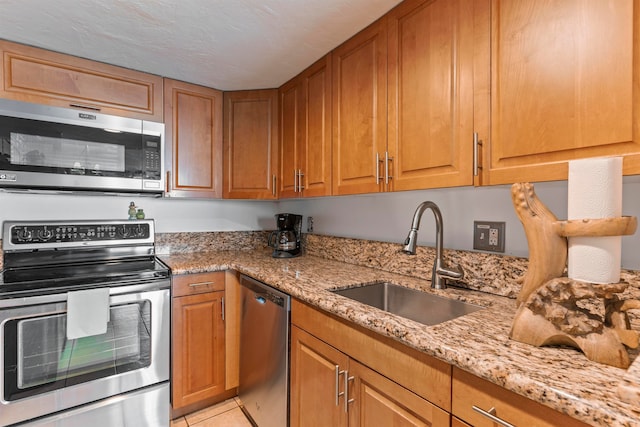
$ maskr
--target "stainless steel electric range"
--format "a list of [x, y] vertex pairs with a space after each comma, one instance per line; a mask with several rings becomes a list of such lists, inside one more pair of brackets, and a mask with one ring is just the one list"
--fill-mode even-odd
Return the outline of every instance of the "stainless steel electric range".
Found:
[[152, 220], [130, 221], [83, 221], [28, 222], [10, 221], [3, 223], [2, 245], [4, 260], [0, 290], [0, 425], [85, 427], [168, 426], [170, 415], [169, 371], [170, 287], [169, 268], [155, 257], [154, 224]]

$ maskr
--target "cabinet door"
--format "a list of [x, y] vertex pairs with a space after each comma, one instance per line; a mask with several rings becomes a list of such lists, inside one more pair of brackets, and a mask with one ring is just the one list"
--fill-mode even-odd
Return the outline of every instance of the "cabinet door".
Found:
[[175, 410], [221, 393], [225, 390], [225, 344], [224, 335], [225, 329], [222, 311], [224, 291], [214, 292], [174, 298], [172, 302], [172, 405]]
[[383, 172], [382, 164], [377, 159], [384, 160], [387, 142], [387, 42], [386, 21], [383, 17], [333, 51], [332, 79], [333, 146], [333, 195], [379, 192], [384, 189], [384, 180], [377, 179]]
[[158, 76], [23, 45], [0, 40], [0, 51], [2, 55], [2, 65], [0, 69], [0, 97], [55, 106], [68, 107], [128, 117], [162, 122], [163, 118], [162, 103], [162, 78]]
[[280, 177], [279, 194], [280, 198], [330, 196], [331, 192], [331, 53], [305, 70], [280, 88]]
[[295, 326], [291, 326], [291, 356], [290, 423], [291, 427], [346, 427], [348, 422], [343, 393], [344, 389], [344, 374], [339, 373], [347, 369], [349, 361], [346, 355]]
[[279, 198], [301, 197], [298, 187], [298, 174], [300, 167], [299, 159], [303, 156], [300, 151], [304, 149], [303, 133], [304, 121], [303, 123], [304, 113], [303, 82], [302, 76], [298, 76], [279, 88], [280, 129], [279, 166]]
[[331, 53], [314, 64], [302, 73], [304, 111], [303, 115], [302, 132], [303, 149], [299, 152], [299, 162], [302, 175], [299, 181], [303, 186], [302, 193], [304, 197], [314, 197], [331, 195], [331, 181], [332, 177], [331, 156], [332, 140], [331, 125], [332, 121], [331, 114]]
[[278, 121], [278, 90], [268, 90], [224, 92], [224, 167], [223, 194], [224, 198], [241, 199], [275, 199], [277, 195], [277, 175]]
[[473, 3], [463, 0], [407, 0], [388, 14], [388, 111], [389, 117], [388, 144], [393, 174], [391, 181], [393, 191], [469, 185], [473, 183]]
[[164, 81], [166, 158], [167, 180], [167, 192], [169, 196], [221, 198], [222, 194], [222, 92], [208, 88], [169, 79]]
[[624, 162], [624, 173], [640, 173], [640, 61], [640, 40], [637, 35], [640, 24], [640, 2], [633, 0], [584, 1], [576, 0], [541, 2], [532, 1], [506, 2], [486, 0], [477, 4], [483, 8], [486, 49], [479, 68], [490, 69], [490, 93], [482, 91], [478, 100], [481, 104], [490, 106], [490, 123], [478, 123], [481, 138], [484, 142], [483, 185], [528, 181], [567, 179], [567, 160], [595, 156], [628, 155]]
[[350, 360], [348, 374], [353, 383], [348, 396], [350, 401], [349, 406], [349, 427], [364, 426], [377, 426], [414, 427], [421, 426], [450, 427], [450, 414], [381, 375], [354, 360]]

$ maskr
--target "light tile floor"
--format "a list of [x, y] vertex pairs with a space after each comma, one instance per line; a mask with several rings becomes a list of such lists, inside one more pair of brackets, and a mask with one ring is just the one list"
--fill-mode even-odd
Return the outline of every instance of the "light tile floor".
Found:
[[245, 416], [240, 408], [236, 399], [234, 398], [225, 401], [212, 406], [176, 419], [171, 421], [171, 427], [252, 427], [252, 425]]

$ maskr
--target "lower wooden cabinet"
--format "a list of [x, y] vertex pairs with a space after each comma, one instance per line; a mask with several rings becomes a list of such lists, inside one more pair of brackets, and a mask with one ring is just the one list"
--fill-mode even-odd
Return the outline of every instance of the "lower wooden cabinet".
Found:
[[172, 280], [172, 370], [171, 382], [172, 386], [172, 406], [174, 413], [182, 408], [202, 402], [225, 392], [225, 319], [224, 315], [225, 293], [225, 272], [215, 272], [213, 273], [193, 274], [174, 276]]
[[[355, 330], [351, 330], [337, 319], [324, 314], [294, 300], [292, 307], [291, 360], [291, 390], [290, 415], [291, 427], [302, 426], [363, 426], [382, 425], [405, 426], [437, 426], [448, 427], [450, 423], [450, 413], [389, 378], [409, 367], [415, 369], [414, 376], [424, 372], [425, 366], [416, 360], [405, 365], [408, 359], [399, 358], [384, 342], [369, 341], [372, 337]], [[427, 366], [425, 370], [434, 370], [431, 374], [419, 379], [436, 393], [443, 391], [440, 402], [449, 402], [450, 384], [446, 378], [448, 370], [444, 369], [444, 377], [440, 378], [439, 366]], [[302, 328], [315, 329], [323, 326], [331, 340], [324, 336], [320, 339]], [[346, 342], [363, 349], [365, 353], [354, 356], [354, 351]], [[385, 366], [386, 372], [375, 371], [369, 364]], [[367, 353], [370, 357], [361, 357]]]
[[[559, 426], [568, 427], [587, 427], [588, 425], [525, 397], [516, 394], [467, 372], [454, 367], [453, 372], [452, 397], [452, 414], [470, 425], [478, 427], [493, 427], [497, 425], [489, 416], [493, 416], [513, 425], [522, 426], [551, 427]], [[466, 424], [460, 422], [451, 424], [455, 426], [465, 426]], [[490, 414], [483, 414], [482, 411]]]
[[340, 367], [347, 369], [349, 359], [346, 355], [333, 347], [305, 332], [296, 326], [291, 326], [291, 371], [290, 402], [290, 427], [302, 426], [315, 427], [330, 426], [339, 427], [348, 425], [347, 412], [344, 407], [345, 403]]
[[347, 380], [353, 379], [353, 389], [349, 394], [349, 422], [349, 427], [358, 426], [448, 426], [450, 417], [449, 413], [426, 401], [410, 391], [369, 368], [350, 359]]

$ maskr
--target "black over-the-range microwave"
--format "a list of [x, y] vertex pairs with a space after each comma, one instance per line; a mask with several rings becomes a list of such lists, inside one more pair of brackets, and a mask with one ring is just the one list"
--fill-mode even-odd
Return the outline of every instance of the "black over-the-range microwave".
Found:
[[164, 189], [164, 124], [103, 114], [98, 112], [48, 106], [4, 99], [0, 99], [0, 189], [12, 190], [97, 191], [161, 195]]

